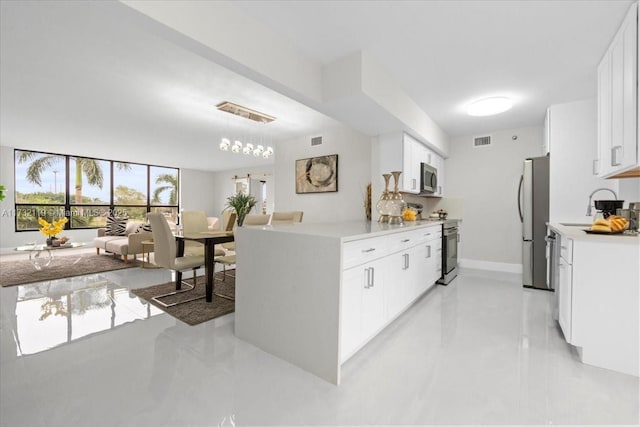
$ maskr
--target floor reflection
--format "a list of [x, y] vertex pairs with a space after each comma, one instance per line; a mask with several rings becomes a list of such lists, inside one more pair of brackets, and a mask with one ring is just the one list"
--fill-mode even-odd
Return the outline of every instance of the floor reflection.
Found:
[[17, 295], [15, 302], [14, 336], [17, 356], [33, 354], [100, 332], [140, 319], [149, 318], [163, 312], [135, 296], [126, 289], [110, 281], [104, 276], [99, 274], [70, 279], [65, 279], [20, 286], [16, 287]]

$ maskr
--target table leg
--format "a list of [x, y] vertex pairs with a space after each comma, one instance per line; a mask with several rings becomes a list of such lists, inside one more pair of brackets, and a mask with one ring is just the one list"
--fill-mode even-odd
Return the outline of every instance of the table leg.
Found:
[[[184, 256], [184, 240], [182, 239], [178, 239], [177, 242], [177, 246], [176, 257], [180, 257]], [[182, 272], [180, 271], [176, 271], [176, 290], [181, 290], [182, 280]], [[195, 282], [194, 285], [195, 287]]]
[[[53, 257], [51, 250], [46, 248], [42, 250], [36, 250], [34, 256], [33, 252], [29, 252], [29, 259], [36, 270], [42, 270], [43, 267], [48, 267], [52, 261]], [[43, 261], [40, 257], [45, 250], [47, 253], [47, 259]]]
[[215, 246], [214, 241], [207, 239], [205, 247], [205, 263], [206, 285], [206, 302], [212, 302], [213, 298], [214, 284], [214, 256]]

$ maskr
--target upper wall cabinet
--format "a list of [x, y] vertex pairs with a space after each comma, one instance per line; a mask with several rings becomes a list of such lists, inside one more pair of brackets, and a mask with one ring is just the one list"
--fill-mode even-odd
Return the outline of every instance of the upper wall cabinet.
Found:
[[380, 168], [383, 173], [388, 173], [392, 171], [402, 171], [399, 187], [400, 191], [412, 194], [420, 194], [421, 184], [421, 163], [426, 163], [434, 167], [438, 170], [438, 185], [434, 194], [424, 194], [425, 196], [442, 197], [444, 193], [443, 187], [444, 177], [444, 165], [445, 159], [408, 134], [403, 133], [400, 138], [397, 133], [395, 134], [384, 135], [379, 137], [380, 157]]
[[640, 163], [638, 157], [638, 141], [639, 125], [637, 105], [638, 93], [638, 6], [634, 2], [598, 67], [598, 157], [594, 162], [594, 173], [604, 178], [615, 177], [634, 170], [640, 174]]

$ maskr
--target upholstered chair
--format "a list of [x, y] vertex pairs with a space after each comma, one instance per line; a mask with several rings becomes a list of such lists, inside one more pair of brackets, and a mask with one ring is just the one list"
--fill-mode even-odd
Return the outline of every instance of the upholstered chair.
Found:
[[[271, 217], [270, 215], [262, 215], [258, 214], [256, 215], [249, 214], [245, 218], [243, 226], [248, 226], [265, 225], [269, 224]], [[223, 268], [223, 281], [226, 280], [227, 273], [226, 268], [230, 266], [235, 265], [236, 261], [236, 257], [235, 253], [234, 254], [226, 255], [214, 258], [214, 262], [222, 264]], [[226, 244], [222, 244], [226, 249], [231, 250], [235, 252], [236, 248], [235, 247], [235, 242], [229, 242], [234, 245]]]
[[219, 218], [217, 217], [207, 217], [206, 220], [207, 220], [208, 228], [209, 231], [213, 231], [219, 228]]
[[[178, 303], [166, 304], [160, 299], [173, 295], [194, 289], [196, 281], [196, 270], [205, 264], [204, 256], [176, 256], [177, 251], [175, 238], [164, 215], [160, 213], [148, 213], [147, 216], [151, 225], [154, 241], [154, 260], [155, 264], [161, 267], [175, 271], [175, 281], [176, 291], [151, 298], [163, 307], [169, 307], [205, 297], [204, 296], [185, 300]], [[193, 270], [193, 275], [194, 285], [182, 281], [182, 271]], [[190, 289], [182, 290], [183, 284]]]
[[273, 212], [271, 220], [271, 225], [283, 224], [287, 224], [298, 223], [302, 222], [303, 211], [288, 211], [286, 212]]
[[244, 219], [243, 225], [251, 226], [254, 225], [268, 225], [271, 218], [271, 215], [254, 214], [249, 214], [245, 216], [245, 221]]
[[[181, 212], [182, 228], [184, 234], [198, 233], [203, 232], [209, 232], [207, 217], [204, 211], [190, 211], [184, 210]], [[204, 246], [202, 243], [191, 241], [185, 241], [185, 248], [184, 255], [187, 256], [195, 255], [200, 256], [200, 255], [204, 256]], [[216, 248], [213, 256], [220, 256], [225, 255], [225, 251], [221, 248]]]

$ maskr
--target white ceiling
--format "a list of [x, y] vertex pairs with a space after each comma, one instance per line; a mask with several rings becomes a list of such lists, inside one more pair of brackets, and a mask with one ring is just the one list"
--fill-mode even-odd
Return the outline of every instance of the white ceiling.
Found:
[[[560, 1], [450, 1], [235, 1], [236, 5], [286, 38], [308, 57], [325, 64], [359, 50], [366, 50], [449, 136], [470, 135], [494, 130], [530, 126], [541, 126], [548, 105], [596, 97], [596, 67], [632, 1]], [[493, 95], [511, 95], [516, 102], [513, 109], [501, 115], [487, 118], [469, 117], [464, 112], [465, 105], [471, 101]]]
[[[221, 170], [268, 164], [272, 162], [218, 151], [219, 137], [230, 132], [246, 140], [263, 134], [272, 140], [286, 140], [338, 125], [335, 121], [155, 35], [126, 18], [131, 11], [121, 4], [106, 2], [2, 2], [0, 49], [0, 144], [10, 146], [208, 170]], [[546, 106], [596, 96], [596, 66], [632, 0], [610, 1], [393, 1], [235, 1], [236, 8], [258, 20], [294, 44], [301, 54], [322, 65], [365, 49], [450, 136], [477, 134], [493, 130], [542, 125]], [[467, 117], [462, 109], [469, 100], [495, 94], [514, 96], [517, 105], [509, 112], [490, 118]], [[262, 126], [215, 110], [214, 106], [226, 99], [278, 117], [274, 123]]]

